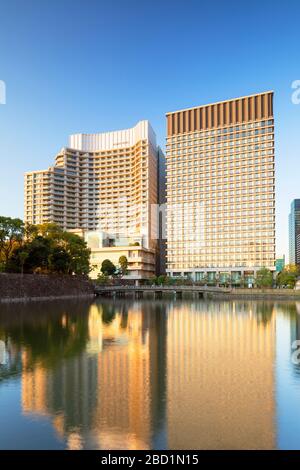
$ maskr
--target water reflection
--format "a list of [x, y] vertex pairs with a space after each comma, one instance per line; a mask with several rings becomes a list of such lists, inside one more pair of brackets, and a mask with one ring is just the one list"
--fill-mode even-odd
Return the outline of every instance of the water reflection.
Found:
[[5, 365], [6, 363], [6, 346], [4, 342], [5, 341], [0, 340], [0, 365]]
[[224, 448], [238, 449], [243, 448], [274, 448], [274, 377], [273, 372], [274, 350], [274, 320], [272, 304], [212, 303], [207, 305], [197, 304], [183, 308], [175, 305], [170, 311], [168, 322], [168, 350], [169, 354], [168, 367], [168, 422], [169, 446], [173, 448], [201, 448], [205, 449]]
[[[137, 301], [128, 299], [118, 301], [33, 303], [25, 305], [8, 305], [0, 307], [0, 400], [10, 404], [6, 407], [7, 433], [0, 427], [0, 447], [27, 448], [60, 448], [79, 449], [86, 448], [119, 449], [188, 449], [265, 448], [288, 447], [289, 442], [298, 447], [297, 439], [291, 440], [285, 421], [289, 407], [287, 392], [282, 393], [282, 380], [286, 380], [286, 375], [281, 375], [278, 364], [283, 362], [283, 369], [294, 377], [289, 386], [292, 391], [300, 385], [299, 366], [291, 364], [290, 357], [291, 340], [300, 339], [298, 305], [294, 303], [249, 302], [211, 302], [187, 300]], [[293, 394], [295, 406], [300, 404], [300, 397]], [[289, 348], [284, 348], [280, 342], [284, 337]], [[14, 440], [10, 444], [9, 423]], [[9, 397], [13, 390], [16, 396], [13, 402]], [[33, 428], [40, 434], [35, 440]], [[285, 326], [278, 330], [278, 321]]]
[[[53, 417], [53, 424], [59, 436], [66, 439], [68, 448], [120, 448], [145, 449], [150, 448], [160, 434], [160, 423], [164, 424], [164, 408], [161, 404], [165, 392], [166, 330], [165, 306], [156, 304], [131, 302], [127, 304], [96, 303], [89, 306], [85, 304], [80, 306], [71, 304], [53, 315], [51, 311], [36, 312], [36, 319], [21, 312], [9, 321], [6, 316], [5, 334], [21, 353], [22, 372], [21, 377], [22, 391], [21, 396], [23, 413]], [[165, 445], [159, 437], [157, 445]], [[154, 427], [156, 434], [151, 436]]]

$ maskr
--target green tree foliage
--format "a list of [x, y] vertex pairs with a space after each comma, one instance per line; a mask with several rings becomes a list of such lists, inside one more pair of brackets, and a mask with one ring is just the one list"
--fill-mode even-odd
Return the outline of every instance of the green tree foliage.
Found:
[[161, 275], [157, 277], [157, 284], [160, 285], [165, 285], [167, 280], [166, 276], [162, 275]]
[[68, 274], [70, 270], [70, 266], [71, 258], [68, 252], [62, 247], [57, 246], [52, 249], [48, 259], [49, 267], [52, 272], [60, 273], [64, 274]]
[[159, 276], [155, 276], [149, 279], [148, 284], [153, 285], [158, 285], [156, 286], [163, 285], [176, 285], [178, 280], [165, 275], [161, 275]]
[[289, 264], [278, 274], [277, 279], [277, 284], [279, 287], [283, 287], [294, 288], [298, 277], [300, 274], [300, 270], [298, 266], [297, 265]]
[[119, 260], [120, 270], [122, 275], [126, 275], [127, 274], [128, 266], [128, 262], [127, 257], [123, 255], [124, 256], [120, 256]]
[[296, 275], [294, 276], [299, 276], [300, 274], [300, 267], [298, 265], [294, 264], [289, 264], [285, 266], [285, 271], [289, 272], [290, 273]]
[[90, 256], [90, 250], [87, 246], [86, 242], [79, 236], [75, 234], [67, 232], [63, 232], [61, 238], [61, 242], [63, 247], [66, 251], [70, 257], [69, 268], [69, 272], [77, 274], [83, 274], [87, 275], [90, 271], [90, 262], [89, 264]]
[[99, 273], [97, 277], [97, 278], [96, 282], [100, 285], [105, 285], [109, 283], [109, 278], [106, 274], [100, 273]]
[[55, 224], [29, 225], [24, 226], [23, 222], [18, 219], [12, 219], [0, 217], [0, 257], [5, 271], [12, 272], [30, 273], [37, 272], [52, 272], [70, 274], [87, 275], [90, 271], [90, 251], [85, 241], [78, 235], [64, 231], [60, 227]]
[[64, 232], [57, 224], [53, 223], [43, 223], [45, 224], [40, 224], [36, 225], [34, 230], [38, 231], [37, 232], [37, 235], [39, 235], [53, 241], [60, 241], [63, 237]]
[[267, 268], [263, 268], [258, 271], [257, 272], [256, 279], [256, 283], [257, 287], [261, 288], [265, 288], [272, 287], [273, 283], [273, 276], [272, 272], [268, 269]]
[[[24, 242], [22, 246], [17, 247], [12, 254], [7, 264], [7, 271], [12, 272], [19, 272], [23, 271], [28, 273], [39, 272], [48, 272], [48, 260], [51, 253], [51, 244], [50, 240], [41, 236], [38, 236], [29, 242]], [[23, 259], [23, 254], [25, 252], [27, 253], [26, 260]]]
[[22, 220], [17, 218], [13, 219], [14, 218], [0, 216], [0, 261], [3, 265], [4, 271], [8, 263], [10, 257], [16, 246], [21, 243], [24, 235], [24, 224]]
[[106, 259], [102, 262], [101, 269], [102, 274], [106, 275], [107, 276], [113, 276], [116, 272], [116, 266], [108, 259]]

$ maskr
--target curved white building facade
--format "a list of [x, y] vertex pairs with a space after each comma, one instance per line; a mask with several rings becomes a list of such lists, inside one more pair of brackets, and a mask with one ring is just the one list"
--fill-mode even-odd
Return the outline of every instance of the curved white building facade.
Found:
[[76, 134], [69, 136], [69, 147], [65, 147], [55, 156], [55, 165], [43, 171], [34, 171], [25, 174], [25, 222], [32, 224], [51, 222], [59, 224], [63, 229], [87, 232], [95, 231], [107, 233], [112, 239], [121, 238], [134, 240], [139, 239], [139, 245], [146, 249], [155, 250], [157, 244], [152, 233], [157, 233], [156, 226], [157, 222], [150, 208], [159, 202], [159, 178], [160, 162], [164, 157], [157, 145], [155, 134], [148, 121], [141, 121], [131, 129], [95, 134]]

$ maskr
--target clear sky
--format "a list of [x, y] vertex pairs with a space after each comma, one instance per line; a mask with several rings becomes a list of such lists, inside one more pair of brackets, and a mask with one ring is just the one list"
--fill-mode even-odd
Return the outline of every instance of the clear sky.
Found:
[[292, 82], [300, 79], [300, 55], [299, 0], [204, 1], [192, 0], [0, 0], [0, 79], [6, 83], [6, 105], [0, 105], [0, 157], [1, 161], [0, 214], [23, 217], [23, 175], [25, 171], [43, 169], [53, 164], [55, 155], [68, 141], [68, 135], [77, 132], [99, 132], [131, 127], [140, 119], [149, 119], [157, 135], [159, 144], [164, 148], [165, 138], [165, 112], [269, 90], [275, 90], [277, 197], [277, 253], [287, 252], [289, 206], [292, 199], [300, 198], [299, 143], [300, 106], [292, 103]]

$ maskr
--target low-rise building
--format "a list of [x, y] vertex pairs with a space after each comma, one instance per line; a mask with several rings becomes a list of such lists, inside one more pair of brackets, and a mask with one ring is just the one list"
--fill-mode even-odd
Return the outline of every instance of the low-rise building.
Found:
[[142, 237], [129, 237], [118, 235], [110, 235], [106, 233], [98, 231], [73, 231], [77, 234], [83, 237], [91, 251], [91, 262], [92, 270], [90, 274], [91, 278], [95, 279], [101, 271], [102, 262], [108, 258], [118, 268], [120, 256], [126, 256], [128, 263], [127, 273], [122, 279], [131, 280], [140, 280], [152, 277], [156, 271], [156, 250], [143, 246], [143, 241]]

